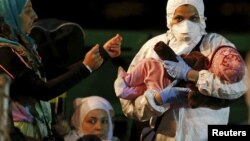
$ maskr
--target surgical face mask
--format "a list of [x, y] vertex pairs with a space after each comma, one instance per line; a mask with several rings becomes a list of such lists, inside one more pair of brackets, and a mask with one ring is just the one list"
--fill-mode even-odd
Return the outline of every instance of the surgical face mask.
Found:
[[201, 32], [200, 27], [198, 23], [195, 23], [189, 20], [185, 20], [179, 23], [175, 24], [172, 25], [172, 32], [174, 36], [175, 36], [178, 41], [188, 42], [192, 42], [193, 41], [199, 36], [201, 36]]

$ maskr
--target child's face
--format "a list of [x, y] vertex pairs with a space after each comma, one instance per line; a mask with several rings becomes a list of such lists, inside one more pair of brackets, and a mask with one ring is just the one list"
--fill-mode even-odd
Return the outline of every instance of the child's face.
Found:
[[107, 112], [101, 109], [96, 109], [89, 112], [84, 119], [82, 123], [82, 130], [84, 135], [93, 134], [91, 135], [96, 135], [102, 139], [104, 140], [107, 139], [109, 128], [109, 122]]

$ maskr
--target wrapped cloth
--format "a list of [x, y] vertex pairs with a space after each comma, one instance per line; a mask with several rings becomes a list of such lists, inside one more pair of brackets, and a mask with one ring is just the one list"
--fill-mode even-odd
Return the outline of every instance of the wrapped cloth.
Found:
[[[132, 72], [126, 73], [121, 67], [118, 71], [118, 76], [120, 76], [120, 84], [124, 86], [116, 92], [117, 96], [125, 99], [132, 100], [141, 95], [148, 89], [152, 89], [159, 92], [174, 80], [171, 78], [165, 70], [163, 66], [162, 61], [163, 60], [169, 60], [176, 61], [176, 55], [172, 49], [168, 45], [163, 42], [159, 42], [155, 45], [154, 49], [159, 56], [162, 60], [157, 60], [152, 58], [145, 59], [138, 64]], [[193, 69], [198, 71], [203, 70], [208, 70], [216, 74], [222, 79], [226, 80], [233, 83], [239, 81], [243, 78], [244, 74], [244, 66], [239, 65], [243, 62], [241, 57], [236, 54], [236, 49], [225, 47], [227, 48], [219, 47], [209, 63], [209, 59], [202, 54], [198, 51], [193, 51], [189, 54], [181, 55], [184, 61]], [[194, 83], [181, 81], [177, 86], [188, 87], [193, 91], [188, 94], [188, 100], [187, 105], [192, 108], [202, 107], [219, 108], [226, 107], [238, 99], [232, 100], [221, 99], [209, 96], [204, 95], [200, 93]], [[227, 62], [228, 57], [234, 58], [234, 62]], [[218, 62], [224, 62], [222, 63], [216, 63]]]

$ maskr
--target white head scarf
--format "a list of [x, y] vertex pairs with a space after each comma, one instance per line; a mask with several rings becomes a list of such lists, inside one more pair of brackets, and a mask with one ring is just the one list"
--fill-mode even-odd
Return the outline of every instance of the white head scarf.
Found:
[[204, 5], [203, 0], [168, 0], [168, 2], [166, 8], [166, 12], [167, 26], [170, 30], [167, 33], [168, 36], [170, 36], [171, 43], [170, 41], [170, 47], [172, 47], [177, 54], [188, 53], [192, 50], [195, 45], [199, 42], [200, 38], [195, 40], [194, 42], [188, 45], [186, 45], [176, 41], [171, 31], [171, 24], [175, 11], [178, 7], [182, 5], [187, 4], [194, 6], [197, 10], [200, 18], [200, 23], [199, 23], [202, 35], [206, 34], [205, 27], [206, 29], [206, 25], [205, 22], [206, 18], [204, 15]]
[[84, 135], [84, 133], [82, 130], [82, 124], [83, 120], [88, 113], [92, 110], [99, 109], [105, 110], [107, 112], [108, 118], [109, 127], [108, 136], [106, 140], [111, 140], [113, 136], [113, 131], [112, 120], [110, 114], [110, 110], [114, 110], [113, 109], [111, 105], [107, 100], [101, 97], [97, 96], [89, 96], [91, 97], [81, 98], [77, 98], [75, 99], [73, 104], [75, 111], [71, 119], [72, 124], [75, 128], [77, 130]]

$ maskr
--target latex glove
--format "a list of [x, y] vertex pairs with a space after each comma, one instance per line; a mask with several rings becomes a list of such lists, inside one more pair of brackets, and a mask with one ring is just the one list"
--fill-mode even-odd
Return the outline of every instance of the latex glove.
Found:
[[172, 83], [161, 91], [160, 94], [163, 104], [169, 103], [173, 104], [174, 103], [182, 103], [186, 101], [187, 99], [187, 95], [191, 90], [189, 88], [179, 87], [173, 87], [177, 84], [177, 80], [174, 80]]
[[187, 81], [187, 74], [190, 70], [191, 69], [190, 66], [188, 66], [180, 56], [175, 57], [177, 58], [178, 62], [171, 61], [165, 60], [164, 62], [164, 66], [170, 76], [176, 79], [182, 79], [186, 81]]

